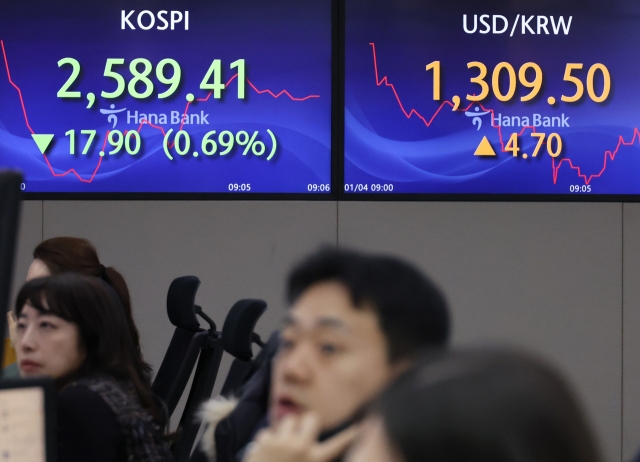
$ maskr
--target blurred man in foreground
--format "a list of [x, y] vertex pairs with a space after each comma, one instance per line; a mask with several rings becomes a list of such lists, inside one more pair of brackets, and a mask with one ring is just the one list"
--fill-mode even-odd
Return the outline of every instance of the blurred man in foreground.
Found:
[[216, 426], [220, 409], [216, 404], [210, 405], [208, 415], [210, 430], [204, 437], [204, 444], [210, 460], [220, 462], [331, 461], [341, 454], [354, 435], [352, 424], [357, 421], [362, 407], [373, 398], [394, 378], [408, 367], [419, 349], [445, 347], [449, 332], [449, 315], [446, 301], [435, 285], [411, 265], [393, 257], [373, 256], [342, 250], [321, 250], [298, 265], [290, 274], [287, 293], [290, 304], [272, 363], [267, 359], [264, 367], [248, 383], [237, 407]]

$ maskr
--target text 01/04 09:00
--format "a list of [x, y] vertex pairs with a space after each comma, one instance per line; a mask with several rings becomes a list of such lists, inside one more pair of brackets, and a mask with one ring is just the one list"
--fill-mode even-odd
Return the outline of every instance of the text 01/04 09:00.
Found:
[[345, 192], [392, 192], [394, 188], [393, 184], [345, 184], [344, 189]]

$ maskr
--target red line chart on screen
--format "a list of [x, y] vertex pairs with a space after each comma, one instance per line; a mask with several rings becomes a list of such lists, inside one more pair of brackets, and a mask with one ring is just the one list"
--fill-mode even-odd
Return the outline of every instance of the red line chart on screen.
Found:
[[[589, 175], [583, 174], [580, 166], [574, 164], [570, 158], [564, 158], [556, 162], [556, 158], [552, 158], [552, 175], [553, 183], [557, 184], [558, 177], [560, 168], [565, 164], [575, 171], [580, 178], [588, 185], [595, 178], [599, 178], [606, 170], [608, 160], [614, 161], [619, 151], [622, 146], [630, 146], [640, 142], [640, 129], [634, 128], [631, 140], [627, 141], [621, 136], [619, 136], [617, 146], [612, 150], [605, 150], [602, 169], [597, 173]], [[449, 106], [455, 109], [455, 104], [451, 101], [445, 100], [430, 118], [424, 116], [414, 108], [407, 111], [394, 84], [389, 82], [388, 75], [380, 78], [378, 68], [378, 62], [375, 43], [369, 43], [372, 49], [376, 85], [380, 87], [383, 85], [391, 89], [401, 110], [407, 119], [409, 119], [414, 116], [421, 120], [426, 127], [430, 127], [445, 106]], [[492, 124], [492, 127], [497, 129], [499, 137], [502, 152], [506, 152], [502, 131], [502, 126]], [[518, 134], [519, 137], [529, 130], [533, 133], [537, 132], [535, 126], [524, 126]], [[477, 104], [481, 109], [491, 113], [492, 121], [495, 120], [495, 111], [480, 104]], [[467, 112], [475, 105], [472, 103], [464, 109], [456, 109], [462, 112]]]
[[[5, 49], [4, 41], [0, 40], [8, 81], [13, 88], [17, 91], [20, 101], [27, 129], [33, 134], [37, 133], [32, 128], [28, 119], [27, 111], [21, 89], [12, 79], [10, 71], [7, 53]], [[262, 90], [257, 87], [248, 79], [245, 79], [250, 88], [260, 95], [268, 95], [275, 99], [285, 96], [292, 101], [301, 102], [313, 99], [320, 98], [320, 95], [313, 94], [302, 97], [295, 97], [286, 89], [276, 93], [269, 89]], [[102, 156], [100, 156], [95, 169], [89, 178], [84, 178], [73, 168], [61, 173], [56, 173], [47, 156], [43, 156], [51, 172], [54, 177], [64, 177], [72, 173], [80, 181], [84, 183], [92, 183], [102, 163]], [[139, 134], [145, 124], [152, 128], [161, 132], [166, 137], [166, 133], [163, 127], [151, 123], [143, 119], [136, 130]], [[185, 114], [186, 116], [193, 101], [188, 101], [183, 112], [182, 122], [180, 125], [179, 131], [183, 129], [185, 122]], [[210, 98], [213, 91], [210, 91], [205, 98], [196, 98], [193, 102], [207, 102]], [[104, 151], [110, 131], [107, 129], [102, 149]], [[225, 85], [226, 87], [237, 78], [239, 74], [236, 74], [229, 79]], [[169, 148], [173, 148], [175, 141], [169, 144]], [[128, 133], [125, 130], [124, 134]]]

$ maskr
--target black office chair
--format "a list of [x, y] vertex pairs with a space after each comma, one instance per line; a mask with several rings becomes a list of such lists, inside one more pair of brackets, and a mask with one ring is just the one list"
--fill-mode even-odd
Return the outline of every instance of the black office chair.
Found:
[[232, 309], [227, 316], [222, 332], [235, 332], [234, 335], [223, 336], [223, 344], [226, 351], [235, 357], [220, 393], [223, 397], [230, 397], [236, 396], [240, 388], [251, 375], [255, 368], [253, 361], [252, 343], [264, 348], [264, 343], [254, 329], [257, 322], [266, 309], [266, 304], [250, 303], [250, 300], [245, 300], [245, 306], [238, 306], [239, 302]]
[[176, 327], [165, 356], [153, 382], [151, 389], [152, 393], [164, 403], [168, 419], [173, 413], [184, 391], [202, 348], [208, 343], [210, 332], [201, 328], [196, 316], [195, 298], [201, 280], [194, 276], [183, 276], [175, 279], [170, 285], [167, 296], [167, 313], [170, 321]]
[[261, 342], [259, 336], [252, 331], [258, 320], [266, 309], [266, 303], [261, 300], [246, 299], [236, 302], [227, 315], [222, 331], [212, 335], [216, 324], [204, 314], [200, 308], [196, 306], [196, 312], [210, 324], [211, 335], [207, 343], [202, 349], [185, 409], [180, 421], [181, 435], [178, 441], [173, 445], [172, 449], [177, 462], [188, 462], [200, 428], [200, 422], [196, 418], [196, 414], [203, 403], [211, 397], [215, 383], [222, 356], [224, 349], [239, 359], [250, 361], [253, 356], [251, 346], [253, 342]]
[[[255, 425], [256, 412], [260, 413], [260, 402], [267, 402], [269, 380], [272, 360], [277, 352], [279, 343], [279, 332], [275, 330], [257, 355], [251, 361], [251, 372], [246, 377], [235, 395], [238, 400], [239, 413], [234, 417], [235, 410], [221, 421], [223, 435], [228, 432], [231, 427], [245, 426], [243, 430], [250, 433]], [[208, 457], [198, 444], [188, 462], [208, 462]], [[251, 422], [247, 423], [244, 419], [248, 410]], [[211, 432], [204, 432], [203, 435], [211, 436]]]

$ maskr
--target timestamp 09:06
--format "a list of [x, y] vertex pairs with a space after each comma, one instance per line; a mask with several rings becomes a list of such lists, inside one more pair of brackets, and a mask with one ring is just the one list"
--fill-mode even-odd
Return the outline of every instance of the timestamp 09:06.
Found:
[[308, 184], [307, 188], [308, 192], [330, 192], [331, 189], [330, 184]]
[[344, 189], [345, 192], [393, 192], [394, 188], [393, 184], [345, 184]]

